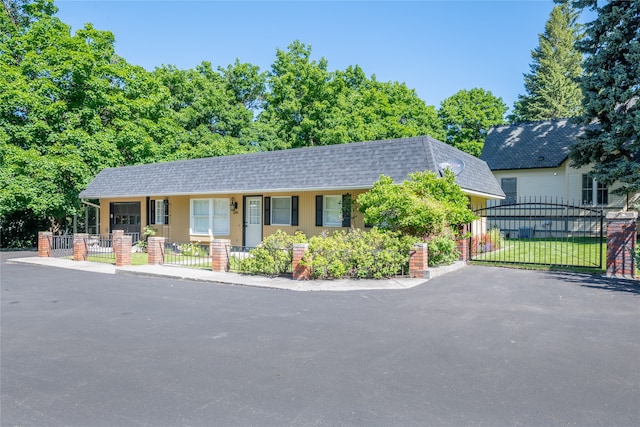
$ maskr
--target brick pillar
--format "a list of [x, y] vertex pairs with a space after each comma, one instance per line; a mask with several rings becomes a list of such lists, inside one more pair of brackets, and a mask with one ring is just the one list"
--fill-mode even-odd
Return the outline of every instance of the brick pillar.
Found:
[[121, 236], [113, 239], [112, 244], [113, 249], [115, 253], [116, 259], [116, 267], [123, 266], [127, 266], [131, 265], [132, 251], [132, 236]]
[[210, 253], [212, 260], [212, 271], [217, 272], [227, 272], [229, 263], [230, 239], [213, 239], [210, 244]]
[[410, 254], [409, 271], [410, 277], [415, 278], [423, 278], [428, 277], [428, 247], [427, 243], [422, 243], [420, 244], [416, 244], [414, 245]]
[[87, 241], [90, 236], [86, 233], [78, 233], [73, 235], [73, 261], [86, 261], [88, 256]]
[[459, 233], [461, 237], [456, 243], [456, 247], [459, 253], [460, 253], [459, 258], [460, 261], [468, 261], [470, 257], [470, 249], [468, 233], [469, 229], [469, 225], [464, 225], [459, 228]]
[[53, 232], [42, 231], [38, 233], [38, 257], [50, 257], [52, 252], [53, 244]]
[[634, 254], [636, 253], [637, 225], [638, 212], [611, 212], [606, 214], [607, 225], [606, 234], [607, 249], [606, 270], [606, 276], [612, 277], [635, 278], [635, 270], [636, 268]]
[[310, 267], [302, 264], [301, 262], [304, 257], [307, 253], [309, 245], [306, 243], [295, 243], [293, 246], [293, 258], [292, 262], [293, 280], [307, 280], [311, 278], [311, 271]]
[[112, 248], [115, 254], [117, 255], [116, 243], [115, 243], [117, 239], [123, 237], [124, 235], [124, 230], [113, 230], [111, 234]]
[[148, 262], [149, 265], [162, 265], [164, 262], [164, 253], [165, 237], [154, 237], [150, 236], [147, 240], [148, 246], [147, 244]]

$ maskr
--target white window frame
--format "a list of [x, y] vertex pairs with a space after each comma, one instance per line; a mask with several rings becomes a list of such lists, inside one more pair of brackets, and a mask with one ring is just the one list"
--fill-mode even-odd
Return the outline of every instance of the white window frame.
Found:
[[159, 199], [161, 200], [155, 200], [155, 224], [160, 225], [164, 225], [165, 221], [165, 200]]
[[[342, 195], [323, 195], [323, 226], [328, 227], [342, 227], [343, 220], [342, 205]], [[339, 207], [338, 209], [327, 209], [328, 203], [326, 202], [330, 199], [338, 199], [338, 203]], [[339, 220], [334, 222], [329, 221], [328, 218], [329, 212], [334, 212], [336, 211], [340, 212], [338, 216]]]
[[[207, 235], [211, 237], [216, 236], [228, 236], [230, 232], [230, 199], [226, 198], [215, 198], [205, 199], [199, 198], [190, 200], [190, 235]], [[206, 232], [202, 230], [195, 230], [194, 226], [196, 218], [194, 214], [194, 204], [198, 201], [206, 201], [208, 204], [207, 220], [208, 228]], [[202, 215], [203, 219], [206, 216]]]
[[[272, 196], [270, 206], [271, 211], [270, 214], [270, 225], [288, 226], [292, 225], [291, 224], [292, 208], [291, 197], [289, 196]], [[282, 200], [285, 199], [289, 201], [288, 208], [287, 218], [287, 222], [278, 222], [274, 221], [274, 210], [276, 210], [274, 202], [277, 200]], [[284, 209], [276, 209], [280, 211], [284, 212]]]

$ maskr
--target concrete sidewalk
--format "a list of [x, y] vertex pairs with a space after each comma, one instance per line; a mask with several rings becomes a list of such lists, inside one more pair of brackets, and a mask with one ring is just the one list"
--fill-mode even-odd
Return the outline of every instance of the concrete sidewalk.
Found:
[[148, 265], [117, 267], [112, 264], [82, 261], [75, 261], [67, 259], [46, 257], [9, 258], [6, 262], [72, 269], [104, 274], [115, 274], [199, 281], [235, 285], [260, 287], [298, 291], [341, 291], [364, 290], [396, 290], [412, 288], [421, 284], [430, 279], [464, 267], [465, 262], [458, 262], [451, 265], [429, 269], [429, 278], [398, 278], [375, 280], [371, 279], [353, 280], [355, 279], [298, 281], [284, 277], [268, 277], [227, 272], [223, 273], [182, 267], [162, 265]]

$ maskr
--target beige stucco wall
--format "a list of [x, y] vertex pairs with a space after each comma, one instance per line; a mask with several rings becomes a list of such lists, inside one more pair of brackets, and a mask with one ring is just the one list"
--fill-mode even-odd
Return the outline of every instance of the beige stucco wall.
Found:
[[[499, 184], [502, 178], [517, 178], [517, 197], [522, 198], [537, 198], [562, 199], [565, 203], [580, 205], [582, 197], [582, 175], [591, 172], [592, 167], [572, 168], [569, 161], [565, 161], [559, 168], [525, 169], [493, 172]], [[612, 192], [617, 186], [615, 185], [609, 188], [609, 204], [603, 208], [615, 210], [625, 209], [626, 197], [613, 194]]]
[[[231, 244], [239, 246], [243, 244], [243, 194], [204, 194], [195, 196], [170, 196], [166, 197], [169, 203], [169, 225], [153, 225], [158, 231], [157, 236], [164, 237], [169, 241], [176, 242], [187, 242], [192, 241], [209, 242], [213, 237], [206, 235], [190, 235], [190, 199], [224, 198], [229, 200], [233, 198], [238, 205], [236, 210], [230, 212], [230, 233], [226, 235], [216, 235], [215, 238], [231, 239]], [[299, 226], [262, 225], [262, 237], [275, 233], [279, 229], [291, 234], [300, 231], [309, 237], [326, 232], [330, 233], [336, 230], [346, 229], [342, 227], [316, 227], [315, 222], [315, 195], [341, 195], [349, 193], [353, 201], [352, 210], [351, 227], [363, 229], [364, 225], [363, 215], [358, 211], [355, 202], [358, 196], [368, 190], [350, 190], [346, 191], [326, 191], [284, 192], [257, 194], [247, 194], [247, 196], [299, 196]], [[147, 217], [146, 198], [124, 198], [120, 199], [100, 199], [100, 232], [104, 234], [109, 233], [109, 203], [114, 202], [127, 202], [136, 201], [141, 203], [141, 233], [148, 222]], [[484, 206], [487, 200], [482, 197], [473, 195], [469, 198], [472, 206]], [[151, 199], [161, 199], [161, 197], [154, 197]]]

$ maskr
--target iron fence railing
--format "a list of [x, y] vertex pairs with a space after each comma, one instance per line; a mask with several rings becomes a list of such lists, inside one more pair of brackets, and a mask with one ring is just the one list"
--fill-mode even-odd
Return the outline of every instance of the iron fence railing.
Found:
[[53, 235], [49, 245], [50, 247], [50, 253], [52, 257], [64, 257], [73, 256], [73, 235]]
[[212, 264], [212, 260], [210, 254], [210, 243], [188, 242], [165, 242], [163, 250], [164, 264], [195, 268], [211, 268]]
[[113, 248], [113, 240], [111, 235], [91, 235], [84, 240], [87, 252], [88, 259], [94, 258], [98, 258], [112, 260], [115, 262], [116, 257]]
[[473, 211], [481, 218], [470, 225], [470, 258], [474, 260], [510, 264], [535, 264], [549, 266], [556, 266], [594, 268], [602, 268], [604, 245], [603, 210], [586, 206], [575, 206], [566, 204], [560, 201], [529, 199], [514, 203], [483, 207]]

